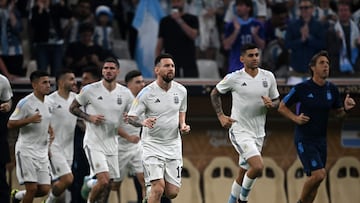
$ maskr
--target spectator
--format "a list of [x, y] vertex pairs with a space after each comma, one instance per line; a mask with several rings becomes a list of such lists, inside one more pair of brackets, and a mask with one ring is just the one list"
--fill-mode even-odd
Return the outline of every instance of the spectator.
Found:
[[94, 32], [94, 28], [92, 24], [88, 23], [83, 23], [79, 29], [80, 41], [74, 42], [69, 45], [65, 53], [65, 61], [66, 67], [73, 70], [76, 77], [80, 77], [82, 74], [82, 69], [89, 66], [95, 66], [99, 68], [102, 67], [103, 61], [109, 55], [99, 46], [93, 43], [93, 40], [92, 40]]
[[313, 55], [319, 51], [324, 48], [324, 26], [318, 21], [313, 17], [314, 5], [312, 0], [300, 0], [299, 4], [300, 14], [300, 18], [293, 20], [289, 23], [286, 31], [285, 40], [286, 47], [291, 51], [290, 58], [290, 70], [288, 79], [287, 84], [292, 85], [297, 84], [310, 76], [308, 72], [308, 63]]
[[261, 50], [265, 47], [265, 42], [264, 29], [261, 23], [257, 20], [251, 17], [252, 8], [252, 4], [251, 0], [236, 0], [234, 9], [235, 9], [237, 15], [233, 17], [233, 20], [225, 25], [225, 29], [224, 36], [223, 45], [225, 49], [230, 51], [228, 61], [229, 59], [229, 64], [228, 71], [229, 73], [243, 68], [243, 64], [239, 59], [241, 54], [240, 50], [243, 44], [249, 43], [253, 43], [257, 45]]
[[90, 0], [79, 0], [74, 10], [73, 16], [69, 21], [66, 27], [65, 26], [66, 39], [67, 43], [71, 43], [80, 40], [80, 36], [79, 29], [81, 24], [85, 23], [89, 23], [93, 25], [95, 25], [95, 21], [94, 16], [91, 9], [91, 4]]
[[106, 51], [110, 54], [113, 54], [113, 45], [114, 41], [113, 30], [112, 26], [113, 14], [111, 10], [108, 6], [101, 5], [96, 8], [95, 17], [96, 15], [96, 23], [94, 37], [94, 43], [100, 46]]
[[176, 63], [176, 69], [175, 69], [177, 77], [191, 77], [195, 78], [198, 77], [198, 71], [196, 63], [196, 55], [195, 40], [198, 35], [199, 23], [197, 17], [193, 15], [184, 12], [185, 0], [171, 0], [172, 8], [173, 8], [172, 13], [165, 17], [160, 21], [159, 31], [155, 54], [157, 57], [163, 50], [167, 53], [169, 53], [173, 56]]
[[331, 68], [335, 76], [341, 76], [354, 74], [356, 71], [360, 71], [359, 55], [360, 39], [360, 33], [358, 27], [355, 22], [351, 18], [351, 7], [349, 3], [340, 1], [338, 4], [338, 20], [335, 24], [334, 29], [332, 33], [333, 38], [328, 38], [327, 45], [327, 49], [331, 58], [333, 61]]
[[0, 0], [0, 59], [4, 62], [0, 64], [1, 69], [0, 70], [9, 80], [13, 79], [17, 76], [24, 76], [25, 72], [23, 68], [23, 52], [21, 42], [20, 34], [22, 30], [22, 26], [21, 17], [19, 12], [15, 6], [15, 1], [5, 0]]
[[287, 7], [285, 3], [277, 3], [273, 4], [271, 8], [272, 14], [271, 18], [266, 21], [264, 26], [265, 28], [266, 46], [263, 52], [262, 63], [263, 67], [270, 70], [274, 73], [276, 77], [286, 77], [288, 72], [289, 60], [289, 53], [285, 46], [285, 33], [288, 21], [288, 12]]
[[64, 1], [60, 1], [59, 3], [51, 4], [51, 0], [36, 0], [36, 3], [32, 9], [30, 20], [32, 28], [33, 34], [33, 44], [35, 48], [36, 52], [36, 59], [38, 70], [47, 71], [49, 64], [50, 66], [50, 72], [51, 76], [55, 76], [62, 67], [63, 52], [64, 44], [63, 30], [61, 26], [61, 20], [63, 19], [70, 18], [70, 12], [65, 5]]
[[[261, 22], [261, 23], [265, 22], [266, 17], [267, 13], [266, 14], [267, 6], [265, 2], [266, 1], [252, 0], [251, 1], [251, 3], [252, 11], [250, 15], [251, 17], [255, 18]], [[236, 7], [236, 0], [232, 0], [228, 3], [228, 7], [224, 18], [225, 23], [230, 23], [234, 17], [235, 16], [237, 15], [235, 7]]]
[[330, 0], [319, 0], [319, 6], [316, 6], [315, 9], [314, 13], [314, 17], [321, 22], [327, 24], [334, 24], [337, 19], [337, 15], [336, 14], [330, 7]]
[[192, 0], [189, 6], [189, 13], [198, 16], [199, 26], [199, 37], [196, 41], [197, 53], [197, 58], [215, 59], [217, 51], [220, 47], [220, 41], [219, 34], [216, 23], [216, 14], [219, 8], [218, 0], [208, 0], [200, 2], [196, 0]]

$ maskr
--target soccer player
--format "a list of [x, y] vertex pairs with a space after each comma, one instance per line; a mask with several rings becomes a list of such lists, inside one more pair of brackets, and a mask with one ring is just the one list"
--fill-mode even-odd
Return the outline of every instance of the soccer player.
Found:
[[[330, 68], [329, 61], [329, 57], [326, 51], [320, 51], [312, 57], [309, 64], [312, 78], [301, 83], [293, 87], [280, 103], [278, 111], [296, 124], [294, 141], [298, 155], [303, 165], [304, 170], [308, 177], [305, 183], [298, 203], [311, 203], [315, 199], [318, 187], [325, 178], [327, 173], [325, 169], [327, 154], [327, 146], [326, 142], [328, 118], [330, 110], [335, 110], [338, 117], [346, 116], [346, 112], [350, 110], [356, 105], [354, 100], [347, 94], [343, 103], [341, 102], [338, 88], [332, 83], [327, 80]], [[296, 113], [293, 113], [289, 108], [296, 103], [298, 104]]]
[[73, 158], [74, 140], [74, 134], [77, 117], [69, 112], [69, 107], [76, 95], [72, 90], [75, 85], [76, 87], [75, 74], [70, 70], [61, 70], [56, 79], [58, 90], [49, 95], [49, 104], [51, 107], [52, 112], [51, 119], [51, 125], [56, 136], [50, 148], [51, 154], [50, 159], [50, 163], [52, 171], [53, 179], [52, 189], [45, 203], [55, 203], [59, 196], [72, 184], [73, 178], [71, 167]]
[[[90, 170], [89, 166], [83, 146], [83, 140], [85, 132], [85, 124], [83, 120], [78, 118], [77, 123], [75, 130], [74, 141], [74, 155], [72, 169], [73, 177], [74, 177], [72, 185], [70, 189], [71, 191], [71, 201], [78, 203], [86, 203], [86, 201], [82, 198], [81, 193], [81, 188], [83, 183], [84, 177], [88, 175]], [[82, 87], [91, 83], [95, 82], [100, 81], [102, 76], [100, 68], [94, 66], [90, 66], [83, 69], [81, 84]]]
[[[111, 181], [115, 178], [119, 178], [118, 151], [118, 147], [115, 134], [119, 129], [120, 122], [123, 118], [123, 113], [131, 102], [133, 97], [130, 91], [125, 87], [117, 83], [116, 79], [120, 71], [118, 61], [112, 57], [105, 60], [102, 69], [103, 80], [87, 85], [86, 85], [76, 97], [70, 106], [70, 112], [86, 121], [86, 127], [84, 141], [84, 148], [90, 167], [90, 177], [96, 176], [96, 180], [84, 178], [84, 194], [91, 187], [91, 191], [88, 198], [88, 202], [106, 202], [110, 191]], [[80, 106], [86, 106], [86, 111], [81, 110]]]
[[32, 203], [34, 198], [47, 195], [50, 189], [50, 167], [48, 154], [51, 140], [53, 140], [54, 135], [51, 128], [50, 123], [51, 116], [50, 107], [46, 101], [47, 99], [47, 95], [50, 91], [50, 81], [48, 73], [41, 71], [35, 71], [31, 73], [30, 78], [31, 84], [33, 88], [33, 92], [20, 100], [17, 105], [16, 108], [10, 117], [7, 125], [9, 129], [19, 129], [19, 135], [15, 146], [16, 170], [17, 178], [20, 184], [25, 184], [25, 190], [19, 191], [13, 189], [12, 194], [13, 202], [20, 202], [21, 200], [25, 203]]
[[[126, 139], [125, 137], [118, 137], [119, 148], [118, 153], [120, 172], [120, 179], [116, 180], [113, 185], [112, 189], [118, 192], [118, 198], [120, 198], [119, 190], [122, 180], [127, 176], [129, 172], [135, 175], [137, 179], [141, 186], [138, 196], [140, 203], [145, 196], [145, 186], [143, 170], [142, 159], [142, 147], [139, 141], [140, 139], [141, 127], [135, 127], [130, 124], [122, 123], [122, 126], [127, 135], [124, 136], [130, 136]], [[144, 79], [140, 71], [135, 70], [128, 72], [125, 76], [125, 82], [127, 86], [133, 95], [135, 97], [145, 85]], [[128, 141], [132, 138], [132, 142]]]
[[[223, 80], [218, 83], [211, 93], [211, 101], [214, 109], [221, 124], [225, 128], [229, 128], [229, 137], [235, 149], [239, 154], [239, 165], [240, 167], [238, 176], [232, 186], [228, 202], [234, 203], [240, 198], [239, 202], [247, 202], [249, 193], [255, 182], [256, 178], [262, 174], [263, 164], [261, 153], [265, 135], [265, 126], [267, 109], [277, 108], [279, 101], [279, 93], [277, 89], [277, 84], [274, 75], [269, 71], [259, 68], [260, 56], [260, 51], [256, 45], [252, 44], [246, 44], [242, 46], [240, 60], [244, 65], [243, 69], [236, 71], [225, 76]], [[232, 92], [232, 103], [231, 116], [224, 115], [222, 107], [221, 94]]]
[[[181, 183], [182, 155], [182, 147], [181, 134], [187, 134], [190, 130], [190, 126], [186, 124], [187, 96], [187, 91], [185, 87], [177, 82], [173, 81], [175, 74], [175, 65], [172, 56], [168, 54], [162, 54], [155, 58], [155, 66], [154, 70], [156, 75], [156, 80], [141, 90], [134, 101], [128, 113], [129, 122], [138, 125], [145, 126], [142, 136], [143, 154], [143, 161], [145, 182], [152, 185], [147, 198], [147, 203], [160, 203], [161, 197], [164, 194], [171, 199], [175, 198], [178, 194]], [[145, 115], [145, 120], [141, 120], [141, 115]]]
[[9, 116], [9, 112], [11, 109], [12, 103], [11, 99], [13, 95], [11, 87], [9, 82], [7, 78], [0, 74], [0, 155], [1, 153], [0, 160], [0, 202], [8, 203], [10, 202], [9, 187], [6, 176], [6, 165], [10, 160], [10, 156], [8, 140], [7, 135], [8, 137], [8, 130], [6, 124]]

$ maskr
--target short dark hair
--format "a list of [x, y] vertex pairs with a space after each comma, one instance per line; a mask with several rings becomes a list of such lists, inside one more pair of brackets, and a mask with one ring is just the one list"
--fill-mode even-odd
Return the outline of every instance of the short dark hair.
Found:
[[169, 58], [173, 60], [174, 60], [172, 55], [168, 53], [163, 53], [159, 55], [158, 55], [155, 60], [154, 63], [155, 66], [159, 65], [158, 64], [161, 60], [161, 59], [165, 58]]
[[271, 6], [271, 11], [273, 15], [279, 14], [288, 13], [288, 9], [286, 3], [276, 3]]
[[119, 70], [120, 66], [119, 62], [116, 58], [112, 57], [109, 57], [105, 59], [104, 62], [104, 63], [109, 62], [110, 63], [114, 63], [117, 67]]
[[37, 80], [42, 77], [49, 76], [49, 73], [45, 72], [47, 71], [35, 70], [37, 71], [33, 71], [30, 75], [30, 81], [33, 82], [36, 80]]
[[241, 46], [240, 51], [241, 55], [244, 55], [245, 54], [247, 50], [258, 48], [255, 44], [249, 43], [247, 44], [245, 44]]
[[60, 79], [61, 78], [65, 75], [69, 73], [75, 73], [70, 69], [61, 69], [57, 74], [55, 79], [57, 84]]
[[300, 4], [302, 2], [309, 2], [313, 5], [314, 5], [314, 1], [312, 0], [300, 0], [299, 3]]
[[88, 66], [82, 69], [82, 73], [90, 73], [93, 78], [93, 79], [98, 80], [100, 80], [102, 76], [100, 68], [96, 67], [98, 66], [91, 65], [93, 66]]
[[81, 23], [79, 26], [78, 34], [79, 33], [89, 32], [94, 33], [94, 28], [93, 24], [89, 23]]
[[327, 51], [323, 50], [319, 52], [314, 55], [311, 59], [309, 63], [309, 67], [315, 66], [316, 64], [316, 62], [318, 59], [319, 58], [322, 56], [326, 57], [329, 61], [330, 59]]
[[253, 7], [252, 0], [236, 0], [235, 3], [235, 5], [245, 5], [252, 8]]
[[138, 70], [131, 70], [133, 71], [129, 71], [125, 76], [125, 82], [126, 84], [131, 80], [136, 77], [141, 76], [142, 76], [142, 73]]

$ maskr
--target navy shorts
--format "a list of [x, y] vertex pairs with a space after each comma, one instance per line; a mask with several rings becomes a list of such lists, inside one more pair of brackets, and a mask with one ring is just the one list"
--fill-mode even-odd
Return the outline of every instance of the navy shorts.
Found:
[[306, 141], [302, 140], [300, 141], [296, 141], [295, 143], [298, 154], [299, 157], [302, 163], [304, 168], [304, 172], [309, 176], [311, 175], [311, 172], [320, 169], [325, 168], [327, 156], [327, 150], [326, 141], [318, 142], [320, 141]]

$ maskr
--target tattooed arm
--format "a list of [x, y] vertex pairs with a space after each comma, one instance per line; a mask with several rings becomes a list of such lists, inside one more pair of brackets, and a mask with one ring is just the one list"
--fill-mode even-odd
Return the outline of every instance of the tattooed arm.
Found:
[[224, 128], [230, 128], [232, 124], [233, 123], [237, 121], [231, 118], [232, 117], [226, 116], [223, 112], [221, 96], [220, 92], [218, 91], [216, 87], [214, 87], [210, 94], [211, 100], [212, 105], [221, 124]]

